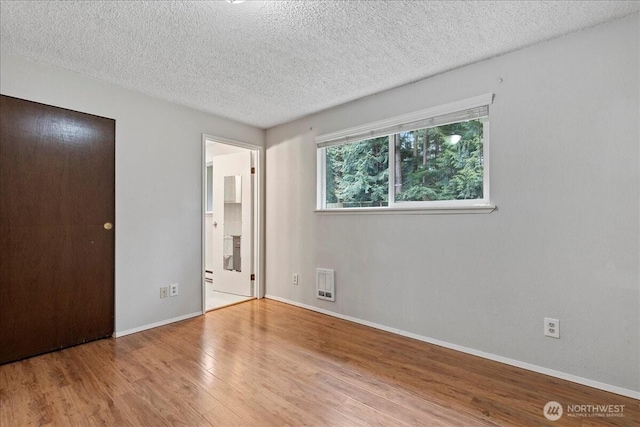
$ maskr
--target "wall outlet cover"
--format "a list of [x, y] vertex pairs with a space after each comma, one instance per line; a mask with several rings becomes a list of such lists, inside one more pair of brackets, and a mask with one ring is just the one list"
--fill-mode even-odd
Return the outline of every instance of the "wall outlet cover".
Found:
[[169, 290], [169, 295], [172, 297], [180, 295], [179, 294], [179, 284], [172, 284], [169, 286], [170, 292]]
[[559, 323], [559, 319], [548, 318], [544, 318], [544, 335], [549, 337], [558, 338], [559, 340], [560, 336], [559, 327], [560, 327]]

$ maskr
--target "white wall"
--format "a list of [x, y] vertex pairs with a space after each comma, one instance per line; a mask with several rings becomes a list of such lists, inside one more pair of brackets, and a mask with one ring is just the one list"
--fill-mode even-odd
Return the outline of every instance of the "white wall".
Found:
[[[636, 15], [353, 102], [267, 131], [267, 175], [266, 214], [267, 294], [434, 339], [635, 392], [640, 391], [639, 160], [639, 19]], [[316, 171], [314, 136], [490, 92], [496, 95], [491, 109], [491, 199], [500, 208], [491, 214], [435, 215], [314, 214]], [[317, 266], [336, 269], [336, 303], [321, 301], [314, 297], [314, 271]], [[543, 337], [544, 316], [561, 319], [561, 340]], [[300, 273], [300, 285], [292, 286], [292, 273]]]
[[[202, 189], [202, 133], [263, 145], [265, 131], [149, 97], [77, 74], [8, 55], [1, 54], [0, 90], [2, 94], [116, 119], [116, 269], [115, 276], [116, 298], [116, 333], [124, 332], [202, 311], [201, 257]], [[159, 300], [159, 287], [180, 282], [180, 296]]]

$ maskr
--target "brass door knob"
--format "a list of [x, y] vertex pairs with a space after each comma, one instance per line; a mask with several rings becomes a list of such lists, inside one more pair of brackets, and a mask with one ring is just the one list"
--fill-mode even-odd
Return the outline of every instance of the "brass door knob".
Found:
[[113, 224], [109, 222], [105, 222], [103, 226], [105, 230], [111, 230], [113, 228]]

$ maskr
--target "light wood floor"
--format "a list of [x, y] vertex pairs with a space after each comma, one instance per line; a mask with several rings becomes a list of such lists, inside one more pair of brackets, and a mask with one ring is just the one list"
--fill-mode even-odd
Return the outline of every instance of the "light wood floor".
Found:
[[[565, 425], [639, 425], [640, 413], [638, 401], [501, 364], [362, 326], [270, 300], [252, 300], [193, 319], [116, 339], [107, 339], [14, 363], [0, 366], [0, 426], [7, 427], [30, 425], [85, 425], [294, 426], [306, 425], [329, 426], [429, 426], [506, 425], [513, 426]], [[555, 422], [547, 421], [542, 414], [544, 403], [553, 400], [566, 404], [624, 404], [624, 418], [562, 418]]]

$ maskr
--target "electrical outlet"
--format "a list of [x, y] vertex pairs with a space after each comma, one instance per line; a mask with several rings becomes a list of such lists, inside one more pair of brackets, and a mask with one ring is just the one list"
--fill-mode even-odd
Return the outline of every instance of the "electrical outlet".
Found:
[[169, 285], [169, 296], [174, 297], [174, 296], [178, 296], [179, 292], [179, 284], [175, 283], [177, 284], [173, 284]]
[[167, 298], [169, 293], [169, 288], [165, 286], [166, 287], [160, 287], [160, 298]]
[[293, 274], [293, 285], [298, 285], [299, 281], [299, 275], [297, 274]]
[[546, 318], [544, 318], [544, 335], [547, 336], [560, 339], [560, 334], [559, 327], [560, 327], [558, 319]]

